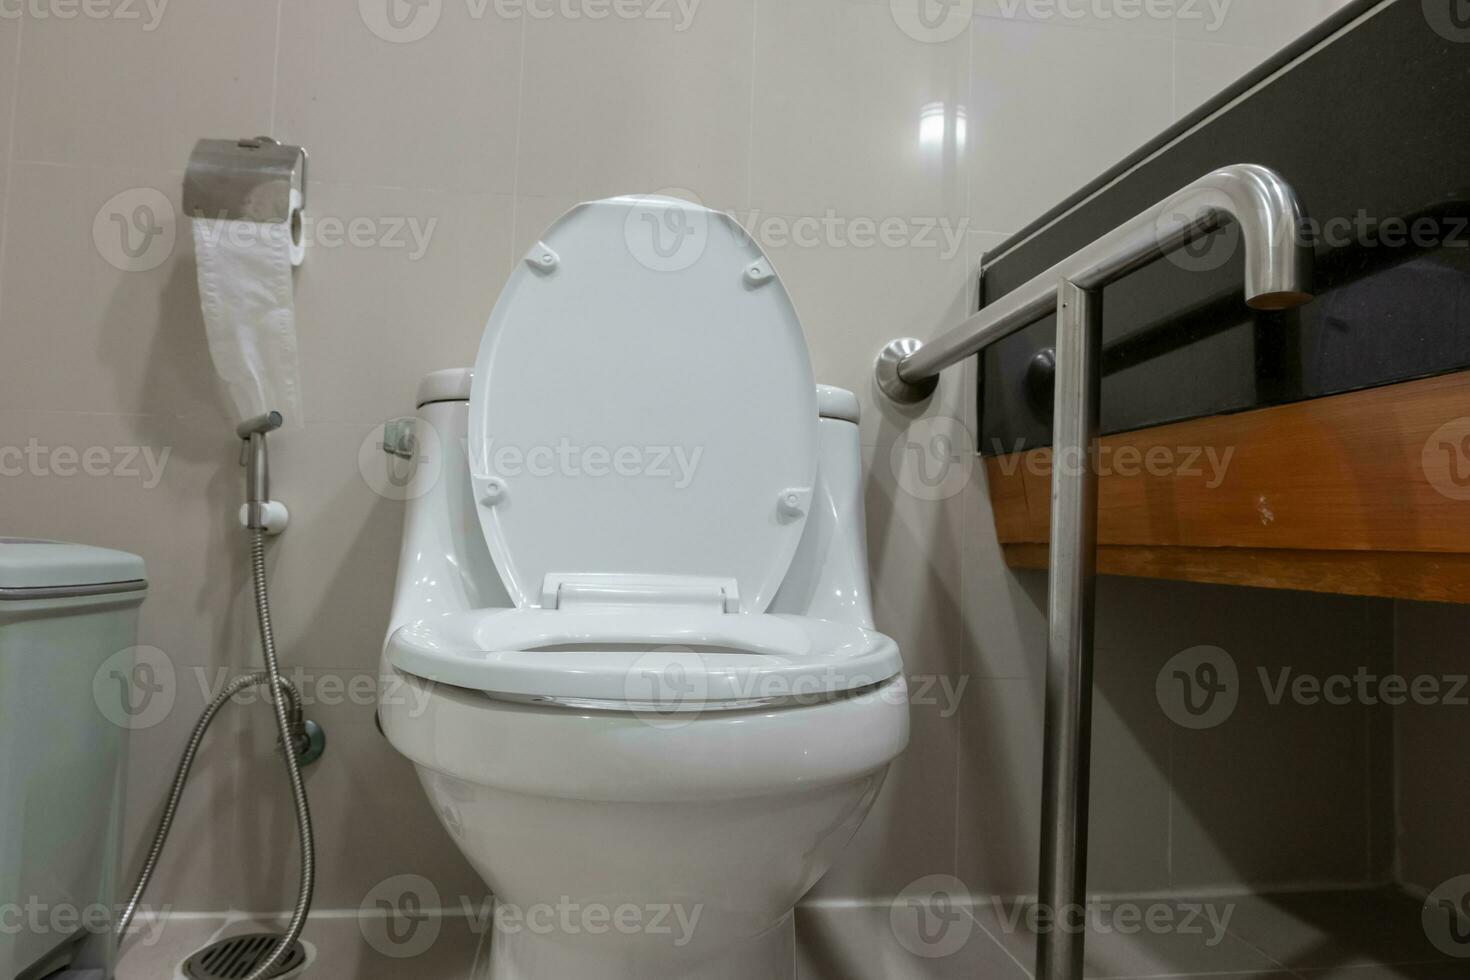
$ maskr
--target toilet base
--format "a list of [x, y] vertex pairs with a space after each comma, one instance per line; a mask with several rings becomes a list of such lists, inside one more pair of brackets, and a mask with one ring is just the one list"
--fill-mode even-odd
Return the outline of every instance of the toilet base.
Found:
[[487, 980], [647, 980], [653, 976], [665, 980], [795, 980], [795, 911], [787, 913], [777, 924], [756, 937], [712, 953], [704, 949], [695, 954], [678, 948], [670, 941], [647, 939], [631, 945], [625, 937], [610, 938], [607, 944], [592, 942], [572, 946], [523, 929], [504, 931], [498, 920], [492, 936]]

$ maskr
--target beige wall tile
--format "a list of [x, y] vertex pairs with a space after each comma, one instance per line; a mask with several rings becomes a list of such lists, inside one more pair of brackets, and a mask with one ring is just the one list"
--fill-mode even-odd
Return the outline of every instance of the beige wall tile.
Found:
[[8, 195], [6, 190], [9, 180], [10, 164], [6, 161], [0, 158], [0, 322], [4, 322], [4, 277], [5, 221], [7, 209]]
[[957, 776], [958, 826], [957, 875], [975, 895], [1011, 895], [1035, 893], [1039, 842], [1041, 749], [1041, 679], [976, 680], [961, 715]]
[[473, 365], [484, 325], [511, 268], [512, 198], [501, 195], [471, 195], [434, 191], [373, 189], [324, 183], [315, 187], [307, 231], [309, 257], [296, 274], [297, 327], [306, 412], [311, 420], [378, 422], [415, 411], [414, 392], [421, 377], [430, 370]]
[[[964, 517], [964, 543], [962, 561], [964, 648], [968, 656], [967, 666], [977, 677], [992, 679], [1029, 677], [1043, 669], [1047, 636], [1045, 580], [1041, 575], [1015, 574], [1007, 568], [995, 527], [984, 460], [978, 455], [969, 462], [969, 478], [961, 501]], [[979, 431], [978, 407], [968, 395], [975, 391], [978, 362], [969, 362], [964, 369], [967, 402], [963, 418], [969, 435]], [[972, 258], [984, 251], [972, 243]]]
[[534, 17], [525, 20], [524, 85], [520, 123], [518, 193], [544, 197], [568, 195], [584, 200], [626, 193], [645, 193], [666, 188], [687, 188], [712, 207], [744, 207], [749, 170], [752, 4], [699, 4], [687, 22], [676, 4], [640, 7], [662, 15], [632, 18]]
[[269, 132], [278, 4], [269, 2], [240, 3], [235, 0], [192, 0], [186, 3], [93, 5], [102, 10], [128, 14], [133, 18], [75, 16], [69, 19], [27, 17], [24, 23], [14, 157], [28, 161], [155, 170], [182, 169], [195, 141], [202, 137], [251, 136]]
[[[1398, 735], [1396, 764], [1398, 773], [1397, 814], [1401, 880], [1414, 887], [1431, 891], [1444, 881], [1470, 871], [1470, 842], [1456, 828], [1463, 825], [1463, 815], [1470, 810], [1470, 765], [1460, 749], [1470, 728], [1463, 699], [1460, 704], [1407, 704], [1394, 710]], [[1442, 679], [1465, 676], [1465, 637], [1470, 634], [1470, 609], [1460, 606], [1396, 602], [1395, 619], [1395, 672], [1410, 678], [1427, 677]]]
[[0, 165], [9, 160], [10, 156], [13, 113], [17, 99], [14, 87], [19, 66], [19, 52], [20, 22], [18, 18], [0, 19], [0, 76], [10, 93], [8, 97], [0, 96]]
[[567, 195], [558, 195], [550, 197], [521, 196], [516, 197], [515, 206], [512, 262], [519, 262], [539, 240], [545, 231], [564, 214], [582, 201], [578, 197]]
[[971, 100], [973, 143], [971, 214], [975, 230], [1016, 231], [1157, 134], [1172, 121], [1172, 43], [1167, 39], [1123, 32], [1074, 29], [1051, 23], [1021, 23], [981, 17], [974, 20], [974, 70]]
[[766, 0], [757, 4], [751, 207], [783, 214], [918, 218], [944, 218], [955, 224], [967, 215], [968, 186], [966, 141], [972, 135], [967, 111], [970, 50], [965, 32], [943, 43], [924, 43], [903, 32], [888, 7], [840, 0], [800, 3]]
[[1175, 31], [1175, 22], [1183, 18], [1208, 17], [1210, 10], [1207, 4], [1200, 2], [1182, 4], [1177, 0], [1152, 0], [1148, 3], [1111, 2], [1077, 3], [1060, 3], [1055, 0], [975, 0], [975, 11], [978, 16], [1015, 22], [1045, 23], [1094, 30], [1114, 30], [1161, 37], [1172, 37]]
[[1176, 51], [1175, 90], [1174, 104], [1176, 120], [1187, 115], [1267, 59], [1271, 53], [1270, 49], [1185, 40], [1179, 40]]
[[0, 407], [64, 411], [218, 415], [225, 408], [214, 381], [203, 327], [192, 255], [192, 231], [179, 220], [181, 173], [104, 171], [62, 166], [14, 164], [7, 199], [3, 329], [10, 339], [0, 370]]
[[385, 18], [369, 18], [364, 11], [393, 9], [388, 3], [347, 5], [292, 3], [283, 4], [278, 78], [277, 115], [281, 138], [309, 147], [312, 168], [317, 178], [385, 187], [448, 190], [466, 194], [511, 193], [515, 188], [517, 108], [519, 95], [522, 23], [496, 14], [501, 5], [451, 2], [399, 7], [412, 14], [400, 32]]
[[1165, 614], [1156, 619], [1144, 654], [1160, 670], [1175, 653], [1201, 644], [1227, 651], [1239, 672], [1239, 701], [1232, 714], [1218, 726], [1198, 731], [1172, 726], [1172, 884], [1184, 889], [1238, 882], [1259, 886], [1323, 883], [1353, 884], [1374, 881], [1371, 790], [1383, 781], [1368, 770], [1374, 754], [1372, 709], [1359, 704], [1305, 704], [1287, 694], [1275, 703], [1269, 685], [1279, 685], [1281, 677], [1351, 675], [1361, 666], [1380, 673], [1387, 667], [1389, 651], [1374, 620], [1383, 614], [1380, 604], [1356, 598], [1253, 590], [1222, 590], [1201, 586], [1173, 586]]
[[1309, 30], [1347, 4], [1350, 0], [1230, 0], [1223, 8], [1224, 16], [1217, 16], [1206, 9], [1206, 16], [1196, 19], [1179, 20], [1178, 36], [1182, 39], [1210, 41], [1276, 50]]
[[944, 377], [945, 395], [915, 410], [899, 410], [882, 399], [872, 379], [872, 364], [882, 345], [897, 336], [931, 337], [961, 319], [969, 307], [974, 288], [965, 237], [960, 229], [935, 222], [907, 222], [890, 247], [848, 221], [834, 222], [830, 231], [810, 224], [818, 219], [786, 218], [770, 214], [756, 216], [749, 230], [766, 248], [802, 319], [817, 381], [854, 390], [862, 406], [862, 444], [891, 446], [892, 436], [921, 415], [933, 414], [952, 397], [958, 406], [960, 380], [953, 371]]
[[[1112, 582], [1105, 582], [1099, 608], [1092, 744], [1088, 891], [1133, 893], [1166, 888], [1169, 874], [1169, 726], [1153, 699], [1153, 669], [1130, 648], [1135, 621], [1106, 596]], [[1031, 674], [1011, 679], [976, 679], [977, 694], [962, 719], [959, 784], [961, 814], [959, 874], [977, 893], [1009, 895], [1035, 893], [1039, 845], [1045, 633], [1036, 630], [1029, 637]], [[1039, 611], [1045, 604], [1045, 579], [1034, 573], [1019, 573], [1015, 584], [1028, 603]], [[972, 594], [969, 601], [984, 605], [986, 600]]]

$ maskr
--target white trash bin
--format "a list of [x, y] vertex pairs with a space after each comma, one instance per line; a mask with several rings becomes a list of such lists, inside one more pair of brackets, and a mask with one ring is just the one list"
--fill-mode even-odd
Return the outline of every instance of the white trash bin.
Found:
[[110, 926], [118, 901], [122, 793], [127, 734], [159, 711], [158, 698], [167, 695], [153, 659], [136, 651], [137, 616], [146, 589], [144, 560], [123, 552], [66, 543], [0, 537], [0, 977], [27, 980], [66, 968], [64, 976], [111, 977], [115, 951]]

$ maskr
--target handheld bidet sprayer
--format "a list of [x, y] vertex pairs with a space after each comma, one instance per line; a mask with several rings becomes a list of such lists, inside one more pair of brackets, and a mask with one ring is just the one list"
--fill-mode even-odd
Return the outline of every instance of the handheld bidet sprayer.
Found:
[[240, 523], [248, 529], [261, 530], [272, 536], [285, 530], [289, 520], [289, 513], [283, 503], [269, 499], [269, 465], [267, 435], [282, 426], [284, 419], [280, 412], [273, 410], [240, 423], [235, 431], [242, 441], [240, 464], [246, 468], [246, 500], [240, 510]]

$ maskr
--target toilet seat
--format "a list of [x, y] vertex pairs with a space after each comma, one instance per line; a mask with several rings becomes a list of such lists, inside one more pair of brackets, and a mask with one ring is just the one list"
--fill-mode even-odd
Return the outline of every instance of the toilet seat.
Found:
[[[467, 456], [476, 510], [493, 562], [515, 607], [470, 610], [408, 622], [390, 636], [385, 653], [391, 665], [418, 678], [511, 699], [658, 713], [828, 701], [875, 687], [902, 673], [895, 642], [871, 629], [834, 621], [766, 613], [799, 546], [816, 484], [818, 393], [796, 310], [759, 247], [730, 216], [665, 197], [623, 197], [578, 206], [557, 221], [514, 271], [488, 321], [469, 389]], [[686, 450], [679, 480], [637, 468], [655, 454], [666, 462]]]
[[547, 575], [657, 577], [730, 581], [733, 606], [744, 614], [765, 611], [785, 576], [800, 540], [815, 481], [818, 413], [811, 365], [797, 314], [782, 284], [759, 247], [730, 216], [666, 197], [621, 197], [577, 206], [557, 221], [518, 264], [489, 318], [474, 369], [470, 398], [468, 454], [478, 516], [495, 565], [517, 607], [538, 607]]
[[423, 679], [506, 697], [628, 709], [644, 707], [661, 712], [734, 708], [789, 703], [813, 703], [873, 687], [902, 672], [897, 644], [881, 633], [846, 624], [798, 616], [733, 614], [702, 608], [646, 609], [587, 608], [546, 610], [537, 608], [471, 611], [418, 621], [401, 627], [390, 638], [387, 650], [390, 662], [399, 669]]

